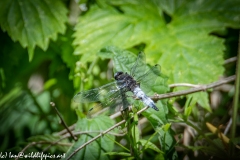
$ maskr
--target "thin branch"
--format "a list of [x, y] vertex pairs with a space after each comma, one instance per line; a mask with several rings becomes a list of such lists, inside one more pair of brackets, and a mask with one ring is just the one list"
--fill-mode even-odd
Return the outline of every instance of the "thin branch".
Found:
[[62, 123], [63, 125], [67, 130], [68, 132], [75, 141], [77, 141], [77, 137], [75, 137], [72, 133], [63, 119], [61, 115], [55, 106], [55, 103], [54, 102], [50, 102], [50, 104], [54, 109], [59, 117], [61, 121], [61, 125]]
[[[67, 129], [65, 129], [57, 133], [57, 135], [63, 135], [67, 133], [68, 132]], [[72, 130], [71, 131], [75, 129], [76, 124], [74, 124], [68, 127], [70, 129], [68, 130]]]
[[169, 98], [179, 96], [186, 95], [188, 94], [197, 92], [202, 91], [206, 91], [208, 89], [216, 87], [226, 83], [229, 83], [235, 80], [236, 76], [234, 75], [229, 77], [228, 77], [215, 82], [207, 85], [201, 85], [201, 86], [196, 88], [192, 88], [188, 90], [186, 90], [175, 92], [167, 93], [165, 94], [155, 95], [151, 97], [150, 98], [154, 100], [157, 100]]
[[110, 116], [111, 119], [115, 119], [117, 117], [121, 116], [121, 114], [122, 116], [121, 111], [119, 111], [115, 113]]
[[170, 88], [177, 87], [182, 87], [180, 86], [186, 87], [190, 87], [194, 88], [201, 87], [201, 85], [197, 85], [188, 83], [177, 83], [173, 84], [170, 84], [169, 86]]
[[232, 124], [232, 119], [231, 117], [224, 131], [224, 135], [227, 135], [228, 131], [229, 131]]
[[46, 151], [54, 145], [58, 144], [60, 141], [66, 138], [70, 137], [70, 135], [67, 135], [60, 138], [60, 139], [54, 142], [53, 142], [42, 151], [43, 152], [45, 152]]
[[[78, 132], [75, 132], [72, 134], [77, 135], [85, 134], [94, 133], [102, 133], [102, 131], [82, 131]], [[123, 136], [127, 133], [120, 133], [108, 132], [108, 134], [113, 135], [119, 137]]]
[[224, 63], [225, 65], [233, 62], [237, 61], [237, 57], [232, 57], [230, 58], [225, 60]]

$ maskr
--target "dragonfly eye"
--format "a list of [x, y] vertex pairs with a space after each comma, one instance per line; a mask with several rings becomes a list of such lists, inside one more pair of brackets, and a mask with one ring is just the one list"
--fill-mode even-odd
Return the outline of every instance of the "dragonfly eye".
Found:
[[114, 75], [115, 80], [119, 80], [121, 75], [124, 73], [120, 71], [121, 72], [116, 72]]

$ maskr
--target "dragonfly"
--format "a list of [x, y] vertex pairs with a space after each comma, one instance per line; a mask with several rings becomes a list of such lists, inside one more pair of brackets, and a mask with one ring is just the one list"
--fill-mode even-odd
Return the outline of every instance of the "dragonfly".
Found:
[[[119, 71], [114, 74], [115, 81], [102, 86], [98, 88], [93, 89], [79, 92], [73, 98], [74, 102], [80, 103], [84, 103], [101, 102], [98, 105], [90, 109], [88, 114], [91, 115], [96, 112], [94, 108], [99, 108], [103, 109], [108, 107], [111, 113], [115, 111], [115, 109], [119, 110], [120, 105], [121, 110], [125, 110], [130, 106], [127, 93], [130, 92], [136, 99], [140, 100], [147, 106], [154, 109], [154, 110], [159, 111], [159, 110], [153, 100], [145, 94], [143, 90], [141, 89], [140, 84], [145, 78], [151, 74], [159, 75], [160, 73], [159, 67], [160, 66], [156, 65], [150, 68], [145, 64], [146, 60], [144, 52], [140, 52], [137, 57], [136, 61], [130, 70], [130, 73]], [[98, 110], [100, 109], [95, 109]]]

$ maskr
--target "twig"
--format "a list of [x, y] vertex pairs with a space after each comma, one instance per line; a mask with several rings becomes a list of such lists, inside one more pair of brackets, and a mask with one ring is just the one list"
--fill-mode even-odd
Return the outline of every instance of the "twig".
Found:
[[187, 83], [177, 83], [173, 84], [170, 84], [169, 86], [170, 88], [182, 86], [185, 87], [191, 87], [196, 88], [202, 86], [200, 85], [191, 84]]
[[229, 63], [231, 63], [237, 61], [237, 57], [232, 57], [230, 58], [225, 60], [224, 63], [225, 65]]
[[201, 85], [201, 86], [196, 88], [192, 88], [188, 90], [186, 90], [175, 92], [167, 93], [165, 94], [155, 95], [151, 97], [150, 98], [154, 100], [157, 100], [169, 98], [183, 95], [187, 95], [188, 94], [197, 92], [202, 91], [206, 91], [208, 89], [216, 87], [221, 85], [227, 83], [234, 81], [236, 77], [235, 75], [228, 77], [215, 82], [207, 85]]
[[[57, 135], [65, 135], [63, 134], [67, 133], [67, 129], [65, 129], [57, 133]], [[76, 125], [77, 124], [74, 124], [68, 127], [70, 131], [71, 130], [74, 130]]]
[[60, 138], [60, 139], [54, 142], [53, 142], [43, 150], [41, 151], [44, 152], [48, 150], [48, 149], [54, 145], [58, 144], [60, 141], [66, 138], [70, 137], [70, 135], [67, 135]]
[[227, 135], [228, 131], [229, 131], [232, 124], [232, 119], [231, 117], [224, 131], [224, 135]]
[[50, 104], [54, 109], [59, 117], [61, 121], [61, 125], [62, 123], [63, 125], [67, 130], [68, 132], [75, 141], [77, 141], [77, 137], [75, 137], [72, 133], [63, 119], [59, 112], [55, 106], [55, 103], [54, 102], [50, 102]]
[[115, 119], [117, 117], [121, 116], [121, 111], [119, 111], [115, 113], [110, 116], [111, 119]]
[[[76, 135], [86, 134], [93, 133], [103, 133], [100, 131], [82, 131], [78, 132], [74, 132], [73, 134]], [[118, 133], [108, 132], [108, 134], [113, 135], [119, 137], [123, 136], [127, 133]]]

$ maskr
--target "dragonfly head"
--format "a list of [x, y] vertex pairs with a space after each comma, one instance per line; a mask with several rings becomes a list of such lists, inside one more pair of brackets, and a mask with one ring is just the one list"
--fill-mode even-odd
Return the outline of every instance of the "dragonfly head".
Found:
[[120, 71], [121, 72], [116, 72], [114, 75], [115, 80], [118, 80], [123, 79], [121, 78], [124, 73]]

